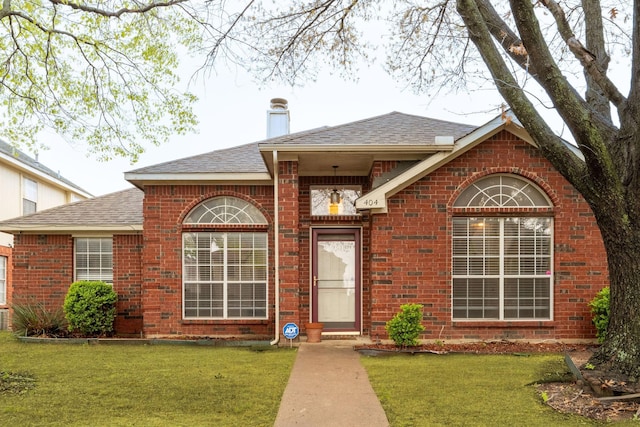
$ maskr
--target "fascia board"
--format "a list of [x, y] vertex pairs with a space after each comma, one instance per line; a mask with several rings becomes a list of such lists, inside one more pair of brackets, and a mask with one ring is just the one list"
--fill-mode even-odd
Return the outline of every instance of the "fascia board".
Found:
[[0, 153], [0, 159], [18, 170], [37, 177], [41, 180], [49, 183], [57, 187], [82, 196], [88, 198], [94, 198], [92, 194], [69, 185], [63, 181], [56, 178], [37, 169], [23, 163], [17, 159], [4, 153]]
[[3, 224], [0, 228], [0, 232], [12, 234], [65, 234], [73, 232], [101, 232], [137, 233], [143, 231], [143, 224], [116, 225], [112, 226], [104, 225], [98, 225], [94, 226], [88, 225], [74, 225], [44, 224], [22, 225], [13, 226], [9, 224]]
[[346, 152], [359, 153], [363, 152], [368, 154], [383, 153], [411, 152], [426, 153], [430, 153], [450, 150], [453, 150], [455, 144], [414, 144], [408, 145], [400, 144], [378, 145], [373, 145], [325, 144], [298, 145], [294, 144], [288, 145], [260, 145], [259, 150], [262, 152], [278, 151], [280, 153], [285, 152], [308, 153]]
[[239, 173], [166, 173], [162, 174], [146, 173], [125, 173], [125, 180], [132, 182], [151, 182], [158, 183], [179, 182], [189, 181], [190, 182], [217, 181], [223, 181], [226, 185], [230, 181], [237, 183], [243, 183], [248, 186], [257, 182], [263, 183], [272, 182], [272, 178], [270, 174], [266, 172], [244, 173]]

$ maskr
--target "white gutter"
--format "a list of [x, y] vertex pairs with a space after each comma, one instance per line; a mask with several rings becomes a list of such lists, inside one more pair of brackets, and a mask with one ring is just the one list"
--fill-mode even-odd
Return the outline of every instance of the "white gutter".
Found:
[[275, 319], [275, 334], [274, 338], [270, 343], [270, 345], [277, 345], [280, 339], [280, 314], [279, 293], [280, 287], [279, 280], [279, 183], [278, 150], [273, 150], [274, 180], [273, 189], [274, 193], [274, 257], [275, 271], [274, 276], [275, 286], [274, 291], [275, 307], [275, 311], [274, 315]]

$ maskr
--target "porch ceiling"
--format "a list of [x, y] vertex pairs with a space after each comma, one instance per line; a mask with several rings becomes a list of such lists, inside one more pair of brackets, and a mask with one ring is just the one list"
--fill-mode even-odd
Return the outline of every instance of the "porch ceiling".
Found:
[[[431, 155], [433, 153], [404, 153], [400, 152], [390, 153], [338, 152], [305, 152], [301, 153], [279, 153], [278, 161], [298, 161], [298, 172], [300, 176], [334, 176], [334, 166], [337, 166], [335, 173], [336, 176], [368, 176], [375, 160], [421, 160]], [[265, 155], [265, 160], [270, 171], [273, 171], [273, 160], [270, 155]]]

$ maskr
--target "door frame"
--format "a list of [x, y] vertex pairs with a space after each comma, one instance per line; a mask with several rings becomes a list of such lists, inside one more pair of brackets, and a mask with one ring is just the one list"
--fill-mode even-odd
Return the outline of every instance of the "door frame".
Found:
[[362, 231], [362, 227], [312, 227], [310, 243], [310, 265], [309, 290], [310, 302], [309, 306], [310, 314], [310, 319], [313, 323], [318, 321], [317, 297], [317, 287], [313, 286], [314, 277], [317, 277], [317, 241], [318, 235], [329, 235], [350, 234], [354, 236], [355, 246], [355, 282], [355, 323], [354, 328], [342, 329], [330, 329], [324, 328], [324, 332], [333, 332], [362, 333]]

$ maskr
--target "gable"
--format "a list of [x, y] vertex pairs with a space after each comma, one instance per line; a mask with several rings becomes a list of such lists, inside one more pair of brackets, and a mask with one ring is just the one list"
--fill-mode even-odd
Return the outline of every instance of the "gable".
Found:
[[387, 182], [356, 200], [356, 208], [360, 210], [369, 210], [374, 214], [387, 212], [387, 202], [388, 198], [467, 152], [487, 140], [500, 131], [505, 130], [513, 134], [523, 141], [535, 146], [530, 137], [511, 112], [507, 112], [508, 119], [506, 120], [499, 116], [468, 134], [456, 140], [451, 150], [447, 151], [439, 151], [408, 169]]

